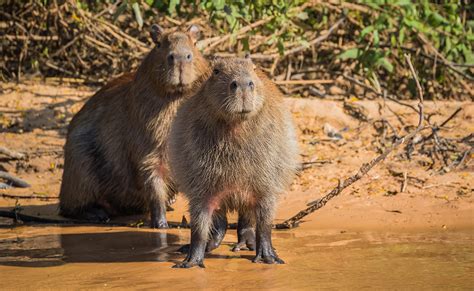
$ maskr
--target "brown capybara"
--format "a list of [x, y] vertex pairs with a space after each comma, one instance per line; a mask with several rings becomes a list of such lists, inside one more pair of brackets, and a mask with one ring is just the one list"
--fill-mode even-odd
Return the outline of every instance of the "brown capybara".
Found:
[[218, 59], [213, 65], [213, 73], [203, 85], [200, 91], [182, 104], [172, 125], [169, 143], [170, 170], [181, 191], [185, 194], [189, 201], [191, 220], [191, 242], [186, 259], [174, 267], [185, 268], [196, 266], [202, 266], [207, 244], [220, 244], [223, 222], [227, 211], [238, 211], [239, 215], [239, 224], [238, 236], [240, 245], [244, 244], [245, 236], [256, 225], [256, 256], [253, 261], [267, 263], [283, 263], [272, 247], [271, 232], [278, 194], [284, 192], [291, 183], [298, 165], [298, 149], [291, 116], [283, 101], [282, 95], [273, 83], [262, 72], [255, 68], [251, 59]]
[[60, 213], [64, 216], [92, 220], [107, 220], [109, 216], [151, 212], [151, 226], [155, 228], [164, 228], [168, 226], [165, 213], [167, 198], [175, 193], [173, 184], [169, 177], [166, 150], [166, 146], [171, 123], [182, 101], [196, 93], [210, 73], [210, 66], [195, 46], [199, 30], [194, 24], [186, 30], [165, 33], [159, 25], [152, 25], [151, 36], [155, 45], [139, 67], [136, 73], [129, 73], [111, 82], [95, 94], [73, 118], [69, 127], [65, 149], [64, 171], [60, 193]]

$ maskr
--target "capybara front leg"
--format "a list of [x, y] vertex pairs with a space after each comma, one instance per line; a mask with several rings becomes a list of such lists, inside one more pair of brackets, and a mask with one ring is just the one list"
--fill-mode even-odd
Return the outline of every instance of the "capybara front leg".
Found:
[[272, 229], [273, 211], [273, 206], [271, 201], [267, 203], [261, 203], [261, 205], [257, 207], [256, 212], [256, 255], [252, 262], [256, 263], [277, 264], [284, 264], [284, 261], [279, 258], [274, 249], [272, 245], [271, 234]]
[[205, 267], [203, 262], [207, 243], [210, 232], [211, 225], [212, 221], [212, 211], [209, 211], [207, 207], [200, 207], [200, 205], [194, 205], [191, 201], [190, 215], [191, 213], [191, 241], [188, 254], [185, 260], [175, 265], [173, 268], [190, 268], [196, 266], [204, 268]]

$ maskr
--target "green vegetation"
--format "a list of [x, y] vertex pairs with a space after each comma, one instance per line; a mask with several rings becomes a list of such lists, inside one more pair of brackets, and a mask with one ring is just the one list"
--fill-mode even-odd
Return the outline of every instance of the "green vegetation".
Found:
[[[15, 76], [21, 71], [28, 73], [41, 71], [44, 76], [65, 74], [104, 82], [106, 73], [113, 76], [136, 67], [149, 44], [147, 29], [154, 22], [166, 27], [196, 23], [203, 27], [205, 38], [209, 40], [225, 36], [225, 40], [210, 42], [203, 52], [209, 54], [223, 53], [233, 55], [247, 51], [256, 56], [255, 60], [274, 76], [282, 75], [293, 64], [316, 71], [316, 76], [306, 76], [302, 78], [335, 78], [348, 70], [369, 79], [374, 87], [381, 84], [392, 91], [408, 73], [403, 57], [404, 52], [414, 55], [421, 82], [425, 86], [438, 86], [431, 91], [438, 91], [441, 96], [453, 96], [466, 90], [465, 82], [474, 80], [474, 56], [473, 52], [474, 34], [473, 5], [463, 1], [449, 0], [445, 1], [369, 0], [332, 2], [299, 0], [294, 1], [274, 0], [203, 0], [199, 1], [179, 0], [135, 0], [77, 1], [29, 0], [24, 6], [9, 0], [1, 7], [13, 21], [19, 21], [10, 15], [21, 14], [26, 21], [20, 23], [25, 29], [17, 25], [9, 26], [7, 34], [28, 37], [25, 31], [39, 36], [25, 47], [25, 41], [8, 38], [12, 54], [2, 71], [2, 76]], [[316, 45], [312, 41], [326, 32], [341, 18], [346, 20], [327, 37]], [[76, 41], [69, 49], [75, 53], [61, 49], [80, 34], [89, 36], [87, 46]], [[118, 38], [117, 33], [108, 35], [115, 27], [136, 40]], [[39, 16], [27, 9], [31, 6], [38, 6], [42, 12]], [[129, 50], [134, 43], [141, 46], [131, 54]], [[407, 84], [411, 92], [415, 92], [413, 84]], [[114, 26], [102, 29], [106, 22]], [[54, 43], [48, 36], [60, 38]], [[80, 62], [73, 61], [76, 55], [80, 56]], [[57, 15], [56, 4], [63, 15]], [[448, 83], [451, 91], [445, 92]], [[438, 98], [429, 94], [426, 98]], [[472, 89], [468, 94], [472, 100]], [[45, 68], [46, 58], [49, 65]], [[64, 66], [64, 59], [69, 62]], [[328, 77], [327, 69], [331, 70]]]

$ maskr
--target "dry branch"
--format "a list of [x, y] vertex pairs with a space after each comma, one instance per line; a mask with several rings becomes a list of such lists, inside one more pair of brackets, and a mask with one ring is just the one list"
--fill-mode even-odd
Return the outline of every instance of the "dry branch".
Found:
[[0, 179], [3, 179], [9, 181], [9, 185], [16, 187], [23, 188], [27, 188], [31, 186], [25, 181], [19, 178], [15, 177], [8, 173], [3, 171], [0, 171]]
[[56, 196], [32, 195], [21, 195], [3, 194], [4, 193], [0, 194], [0, 195], [2, 198], [11, 199], [36, 199], [48, 201], [51, 200], [56, 200], [60, 198]]
[[334, 80], [283, 80], [281, 81], [274, 81], [275, 84], [280, 85], [305, 85], [324, 84], [330, 84], [334, 83]]
[[26, 158], [26, 155], [22, 153], [11, 150], [5, 147], [0, 147], [0, 154], [6, 155], [7, 156], [12, 159], [14, 159], [21, 160]]
[[394, 142], [391, 147], [368, 163], [363, 164], [355, 175], [351, 176], [338, 184], [333, 190], [323, 197], [315, 201], [308, 203], [308, 207], [282, 223], [276, 225], [276, 228], [283, 229], [293, 228], [297, 226], [301, 220], [308, 215], [321, 208], [330, 200], [341, 193], [343, 190], [362, 178], [366, 174], [376, 165], [386, 158], [390, 153], [401, 145], [412, 140], [415, 135], [423, 128], [424, 113], [423, 112], [423, 93], [416, 74], [411, 63], [410, 57], [409, 55], [405, 55], [406, 62], [408, 63], [412, 75], [416, 82], [418, 90], [418, 97], [419, 99], [418, 108], [419, 119], [417, 127], [410, 133], [399, 139]]

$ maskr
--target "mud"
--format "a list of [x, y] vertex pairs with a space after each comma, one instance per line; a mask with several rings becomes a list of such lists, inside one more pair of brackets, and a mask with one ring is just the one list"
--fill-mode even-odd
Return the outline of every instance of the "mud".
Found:
[[[206, 269], [178, 270], [170, 268], [174, 263], [183, 259], [183, 255], [176, 253], [177, 247], [189, 241], [189, 230], [177, 229], [162, 231], [146, 229], [140, 222], [147, 219], [141, 216], [125, 217], [117, 220], [137, 224], [141, 227], [119, 227], [14, 225], [11, 219], [0, 218], [0, 276], [3, 288], [15, 289], [62, 288], [163, 288], [266, 288], [277, 289], [300, 288], [473, 288], [474, 248], [473, 166], [471, 162], [465, 167], [439, 175], [440, 165], [429, 171], [422, 157], [416, 156], [410, 161], [399, 158], [396, 152], [361, 180], [316, 212], [305, 218], [301, 226], [293, 230], [274, 231], [274, 244], [286, 265], [276, 266], [251, 264], [252, 252], [233, 253], [229, 250], [237, 238], [234, 230], [227, 233], [223, 245], [206, 258]], [[69, 119], [97, 88], [34, 84], [2, 84], [0, 99], [0, 145], [30, 154], [27, 161], [12, 161], [0, 156], [0, 168], [24, 179], [31, 184], [32, 188], [0, 190], [0, 194], [58, 196], [62, 163], [62, 148]], [[290, 191], [280, 198], [276, 222], [281, 222], [333, 188], [339, 179], [354, 173], [361, 164], [377, 156], [376, 134], [372, 126], [346, 115], [340, 102], [287, 98], [297, 123], [303, 161], [318, 161], [300, 174]], [[472, 102], [425, 102], [427, 112], [438, 113], [431, 118], [439, 123], [461, 105], [463, 109], [442, 133], [444, 137], [459, 138], [473, 132], [474, 107]], [[16, 205], [23, 213], [58, 219], [56, 202], [33, 199], [8, 199], [0, 197], [0, 210], [10, 210]], [[173, 211], [168, 213], [169, 221], [180, 221], [188, 206], [180, 195]], [[329, 140], [323, 130], [324, 122], [340, 130], [344, 139], [340, 141]], [[378, 101], [356, 101], [366, 108], [370, 119], [379, 118]], [[416, 114], [392, 103], [391, 108], [409, 122], [416, 122]], [[407, 171], [408, 185], [404, 192], [400, 192], [401, 180], [392, 174]], [[394, 114], [387, 113], [388, 120], [401, 128]]]

